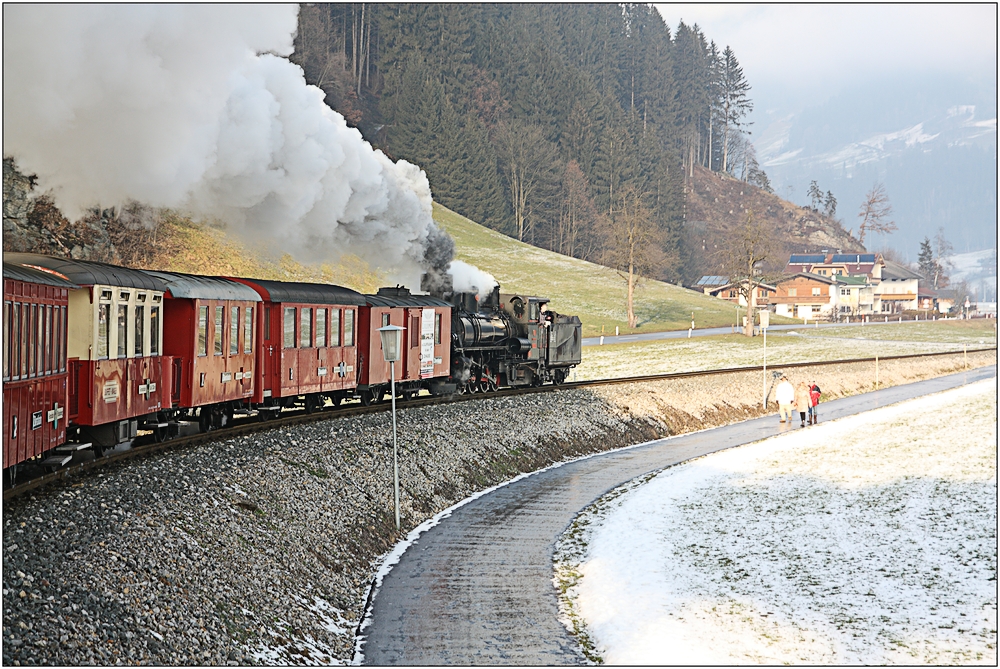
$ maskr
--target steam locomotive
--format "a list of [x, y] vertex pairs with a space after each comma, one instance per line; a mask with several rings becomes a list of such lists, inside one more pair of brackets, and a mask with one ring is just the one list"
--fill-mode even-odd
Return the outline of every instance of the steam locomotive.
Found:
[[549, 299], [515, 294], [503, 294], [498, 286], [481, 302], [475, 293], [458, 293], [453, 296], [452, 327], [452, 378], [463, 392], [487, 392], [502, 387], [537, 386], [546, 383], [563, 384], [573, 367], [581, 362], [581, 323], [578, 317], [561, 315], [548, 308]]
[[[432, 295], [413, 295], [406, 287], [383, 288], [371, 296], [337, 286], [139, 270], [98, 263], [26, 254], [4, 254], [3, 381], [3, 447], [5, 486], [11, 482], [16, 467], [29, 460], [53, 467], [66, 465], [77, 451], [91, 449], [98, 455], [147, 433], [157, 440], [224, 427], [238, 415], [269, 419], [285, 408], [301, 407], [310, 412], [357, 397], [366, 405], [385, 399], [394, 379], [396, 391], [404, 399], [425, 391], [435, 395], [564, 382], [581, 357], [580, 319], [551, 312], [546, 298], [500, 293], [498, 286], [481, 301], [473, 292], [455, 292], [448, 286]], [[381, 351], [380, 326], [402, 325], [406, 334], [393, 379]]]

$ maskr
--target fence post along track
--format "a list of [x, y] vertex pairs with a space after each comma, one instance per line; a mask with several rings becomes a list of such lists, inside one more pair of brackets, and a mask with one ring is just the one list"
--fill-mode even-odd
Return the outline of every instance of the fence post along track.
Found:
[[[385, 403], [368, 406], [354, 404], [343, 406], [335, 410], [308, 414], [303, 411], [289, 412], [288, 416], [265, 423], [250, 421], [232, 427], [158, 443], [145, 444], [92, 461], [69, 465], [59, 470], [4, 490], [3, 499], [7, 501], [56, 482], [70, 479], [115, 463], [121, 463], [133, 457], [141, 457], [167, 450], [254, 434], [260, 432], [333, 419], [392, 410]], [[404, 407], [425, 407], [455, 402], [478, 401], [492, 398], [550, 392], [570, 391], [584, 388], [652, 381], [763, 371], [763, 366], [752, 366], [595, 380], [568, 382], [558, 386], [553, 385], [505, 389], [485, 394], [436, 396], [412, 399], [404, 403]], [[995, 352], [998, 347], [969, 348], [962, 350], [906, 355], [778, 364], [769, 366], [773, 373], [785, 369], [865, 363], [890, 360], [915, 360], [963, 354], [966, 366], [968, 353]]]

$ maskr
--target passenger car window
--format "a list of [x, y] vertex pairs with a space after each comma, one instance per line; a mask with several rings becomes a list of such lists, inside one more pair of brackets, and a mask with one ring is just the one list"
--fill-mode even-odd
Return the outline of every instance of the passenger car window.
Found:
[[207, 332], [208, 310], [208, 306], [199, 306], [199, 313], [198, 336], [198, 355], [207, 356]]
[[295, 348], [295, 308], [285, 308], [284, 313], [284, 321], [283, 325], [284, 329], [284, 333], [283, 348]]

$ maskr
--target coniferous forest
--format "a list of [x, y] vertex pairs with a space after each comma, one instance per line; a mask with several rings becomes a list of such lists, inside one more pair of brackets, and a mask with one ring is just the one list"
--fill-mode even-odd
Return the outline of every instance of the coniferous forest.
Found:
[[323, 89], [328, 103], [392, 158], [409, 160], [426, 170], [436, 201], [474, 220], [531, 244], [675, 283], [687, 275], [692, 259], [684, 244], [684, 187], [696, 164], [770, 190], [749, 143], [745, 117], [752, 109], [749, 85], [731, 48], [720, 48], [693, 26], [680, 24], [673, 35], [654, 8], [647, 5], [576, 4], [321, 4], [301, 6], [293, 60], [303, 67], [307, 81]]

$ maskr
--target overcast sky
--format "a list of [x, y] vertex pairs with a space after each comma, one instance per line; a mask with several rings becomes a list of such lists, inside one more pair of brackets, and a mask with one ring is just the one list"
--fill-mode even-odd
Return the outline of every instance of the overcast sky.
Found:
[[[673, 32], [681, 19], [688, 24], [697, 23], [709, 40], [714, 40], [720, 48], [731, 45], [761, 104], [786, 103], [797, 96], [811, 97], [820, 92], [830, 94], [858, 77], [877, 77], [900, 74], [955, 74], [983, 81], [995, 81], [997, 57], [997, 12], [994, 4], [877, 5], [755, 4], [658, 4], [657, 8]], [[762, 93], [775, 100], [760, 100]]]

